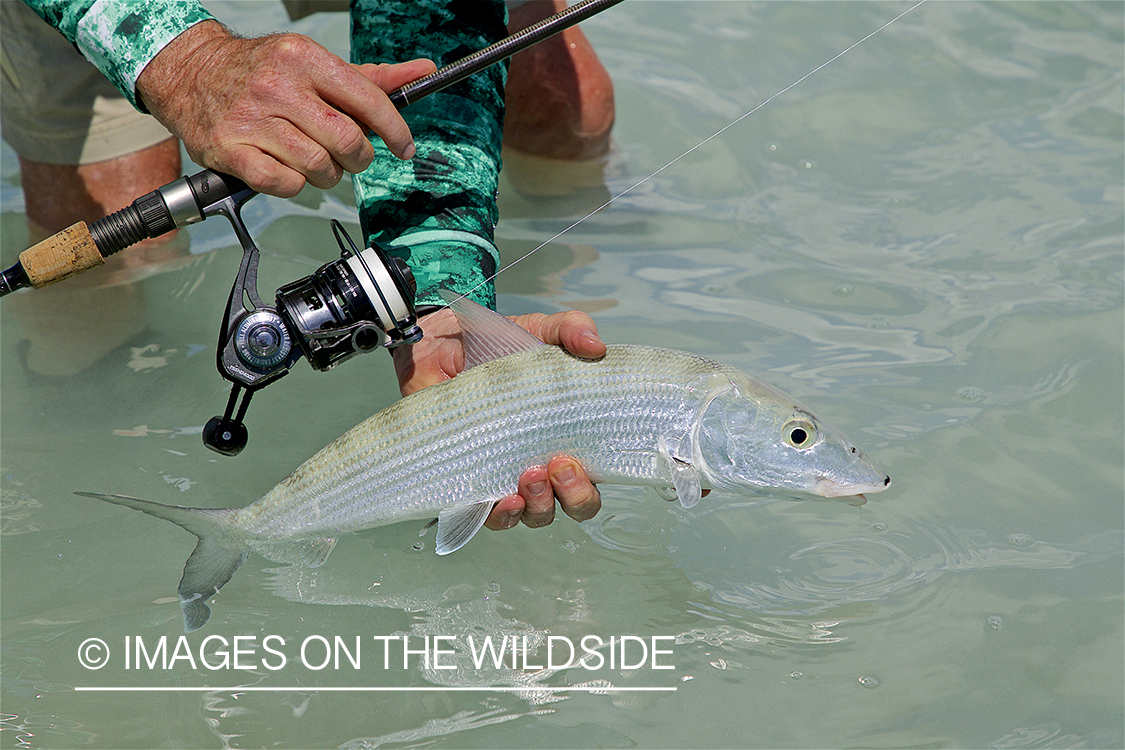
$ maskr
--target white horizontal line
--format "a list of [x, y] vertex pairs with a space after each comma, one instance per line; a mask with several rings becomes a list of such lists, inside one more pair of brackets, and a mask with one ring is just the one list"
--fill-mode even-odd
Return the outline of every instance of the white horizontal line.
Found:
[[558, 687], [536, 686], [519, 687], [423, 686], [390, 687], [378, 686], [342, 687], [292, 686], [284, 687], [262, 686], [150, 686], [144, 687], [122, 686], [75, 686], [73, 691], [80, 692], [512, 692], [535, 691], [566, 692], [676, 692], [678, 687], [609, 687], [587, 686]]

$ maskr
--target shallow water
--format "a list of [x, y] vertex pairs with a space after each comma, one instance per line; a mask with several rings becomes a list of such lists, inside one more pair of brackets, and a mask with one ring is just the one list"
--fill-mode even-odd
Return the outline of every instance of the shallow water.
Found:
[[[253, 400], [248, 449], [234, 460], [205, 451], [198, 433], [227, 397], [211, 357], [221, 309], [240, 258], [231, 231], [216, 218], [191, 230], [190, 248], [132, 275], [8, 298], [0, 306], [3, 747], [1122, 747], [1123, 721], [1123, 227], [1122, 8], [1121, 4], [927, 2], [501, 275], [501, 311], [589, 309], [606, 340], [686, 348], [737, 365], [790, 392], [844, 430], [888, 470], [896, 484], [860, 508], [837, 502], [711, 496], [688, 512], [634, 489], [604, 488], [605, 508], [594, 521], [480, 536], [458, 554], [441, 559], [409, 523], [344, 538], [326, 565], [312, 571], [252, 558], [215, 600], [210, 625], [186, 639], [196, 664], [174, 649], [183, 630], [174, 590], [193, 540], [170, 524], [72, 495], [76, 489], [126, 493], [163, 502], [216, 507], [250, 503], [329, 440], [397, 396], [387, 356], [378, 353], [321, 375], [302, 365]], [[504, 182], [498, 235], [505, 260], [516, 259], [911, 7], [905, 3], [628, 2], [585, 24], [616, 81], [619, 119], [605, 187], [558, 198], [530, 198]], [[307, 274], [336, 253], [326, 217], [356, 225], [347, 186], [286, 201], [257, 197], [247, 212], [262, 253], [263, 291]], [[25, 346], [36, 321], [74, 336], [47, 359], [59, 366], [95, 359], [77, 375], [48, 378], [29, 373]], [[14, 158], [3, 150], [3, 255], [8, 263], [27, 243]], [[473, 663], [468, 638], [521, 638], [530, 655], [514, 664]], [[239, 3], [223, 16], [248, 32], [284, 25], [272, 3]], [[347, 41], [344, 17], [323, 14], [297, 24], [339, 50]], [[562, 647], [588, 637], [616, 644], [595, 650], [604, 663], [566, 664]], [[127, 642], [153, 651], [167, 637], [169, 668], [124, 662]], [[78, 651], [90, 637], [105, 640], [111, 657], [102, 670], [84, 669]], [[337, 638], [361, 656], [322, 667], [323, 641]], [[192, 692], [75, 692], [75, 687], [218, 688]], [[239, 669], [221, 666], [220, 647], [239, 637]], [[641, 646], [663, 652], [638, 664]]]

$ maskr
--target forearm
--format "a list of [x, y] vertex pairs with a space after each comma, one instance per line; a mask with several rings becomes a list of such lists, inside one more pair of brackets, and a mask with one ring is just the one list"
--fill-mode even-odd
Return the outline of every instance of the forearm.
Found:
[[[438, 287], [471, 294], [480, 303], [495, 307], [495, 292], [491, 279], [499, 260], [492, 235], [497, 219], [496, 201], [503, 116], [504, 66], [495, 66], [402, 110], [414, 136], [417, 152], [410, 162], [399, 161], [376, 141], [373, 165], [354, 179], [357, 204], [367, 242], [378, 242], [409, 262], [419, 284], [418, 302], [442, 304], [436, 293]], [[491, 0], [472, 0], [461, 5], [462, 12], [455, 18], [446, 3], [404, 2], [397, 0], [357, 0], [352, 9], [352, 62], [363, 63], [427, 57], [442, 67], [505, 36], [503, 5]]]
[[150, 61], [184, 31], [199, 23], [214, 18], [196, 0], [24, 0], [36, 13], [73, 43], [82, 55], [98, 68], [129, 101], [144, 112], [144, 106], [137, 96], [137, 79]]

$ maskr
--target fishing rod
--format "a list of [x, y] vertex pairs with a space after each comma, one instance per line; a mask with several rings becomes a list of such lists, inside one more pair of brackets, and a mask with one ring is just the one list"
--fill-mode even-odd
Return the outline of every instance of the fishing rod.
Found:
[[[360, 252], [337, 220], [331, 224], [342, 254], [310, 275], [277, 289], [274, 306], [265, 305], [256, 288], [260, 253], [240, 215], [243, 204], [259, 194], [236, 177], [207, 169], [179, 179], [138, 198], [125, 208], [91, 223], [79, 222], [21, 253], [18, 262], [0, 273], [0, 297], [25, 287], [41, 288], [103, 264], [108, 256], [143, 241], [221, 214], [229, 220], [244, 252], [224, 313], [217, 350], [217, 364], [220, 374], [234, 385], [223, 415], [210, 419], [203, 432], [203, 442], [213, 451], [234, 456], [246, 446], [248, 435], [243, 420], [253, 392], [285, 375], [303, 355], [317, 371], [326, 371], [360, 353], [418, 342], [422, 337], [414, 306], [416, 284], [407, 263], [372, 246]], [[623, 0], [583, 0], [508, 37], [403, 86], [387, 95], [398, 110], [483, 70], [618, 3]]]
[[[41, 288], [104, 263], [105, 258], [137, 243], [201, 221], [220, 211], [215, 208], [229, 197], [239, 206], [258, 194], [237, 178], [206, 168], [197, 174], [181, 178], [137, 199], [130, 205], [89, 225], [79, 222], [21, 253], [18, 262], [0, 273], [0, 297], [25, 287]], [[395, 108], [401, 109], [489, 67], [624, 0], [583, 0], [512, 35], [393, 91], [388, 96]], [[231, 218], [237, 234], [241, 220], [235, 217]]]

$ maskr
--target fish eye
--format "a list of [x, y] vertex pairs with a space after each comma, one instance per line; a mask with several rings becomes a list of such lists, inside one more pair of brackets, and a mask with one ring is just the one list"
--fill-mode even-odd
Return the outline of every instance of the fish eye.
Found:
[[784, 425], [782, 431], [785, 442], [791, 446], [798, 449], [802, 449], [810, 447], [817, 440], [817, 429], [812, 423], [805, 419], [797, 418], [789, 421]]

